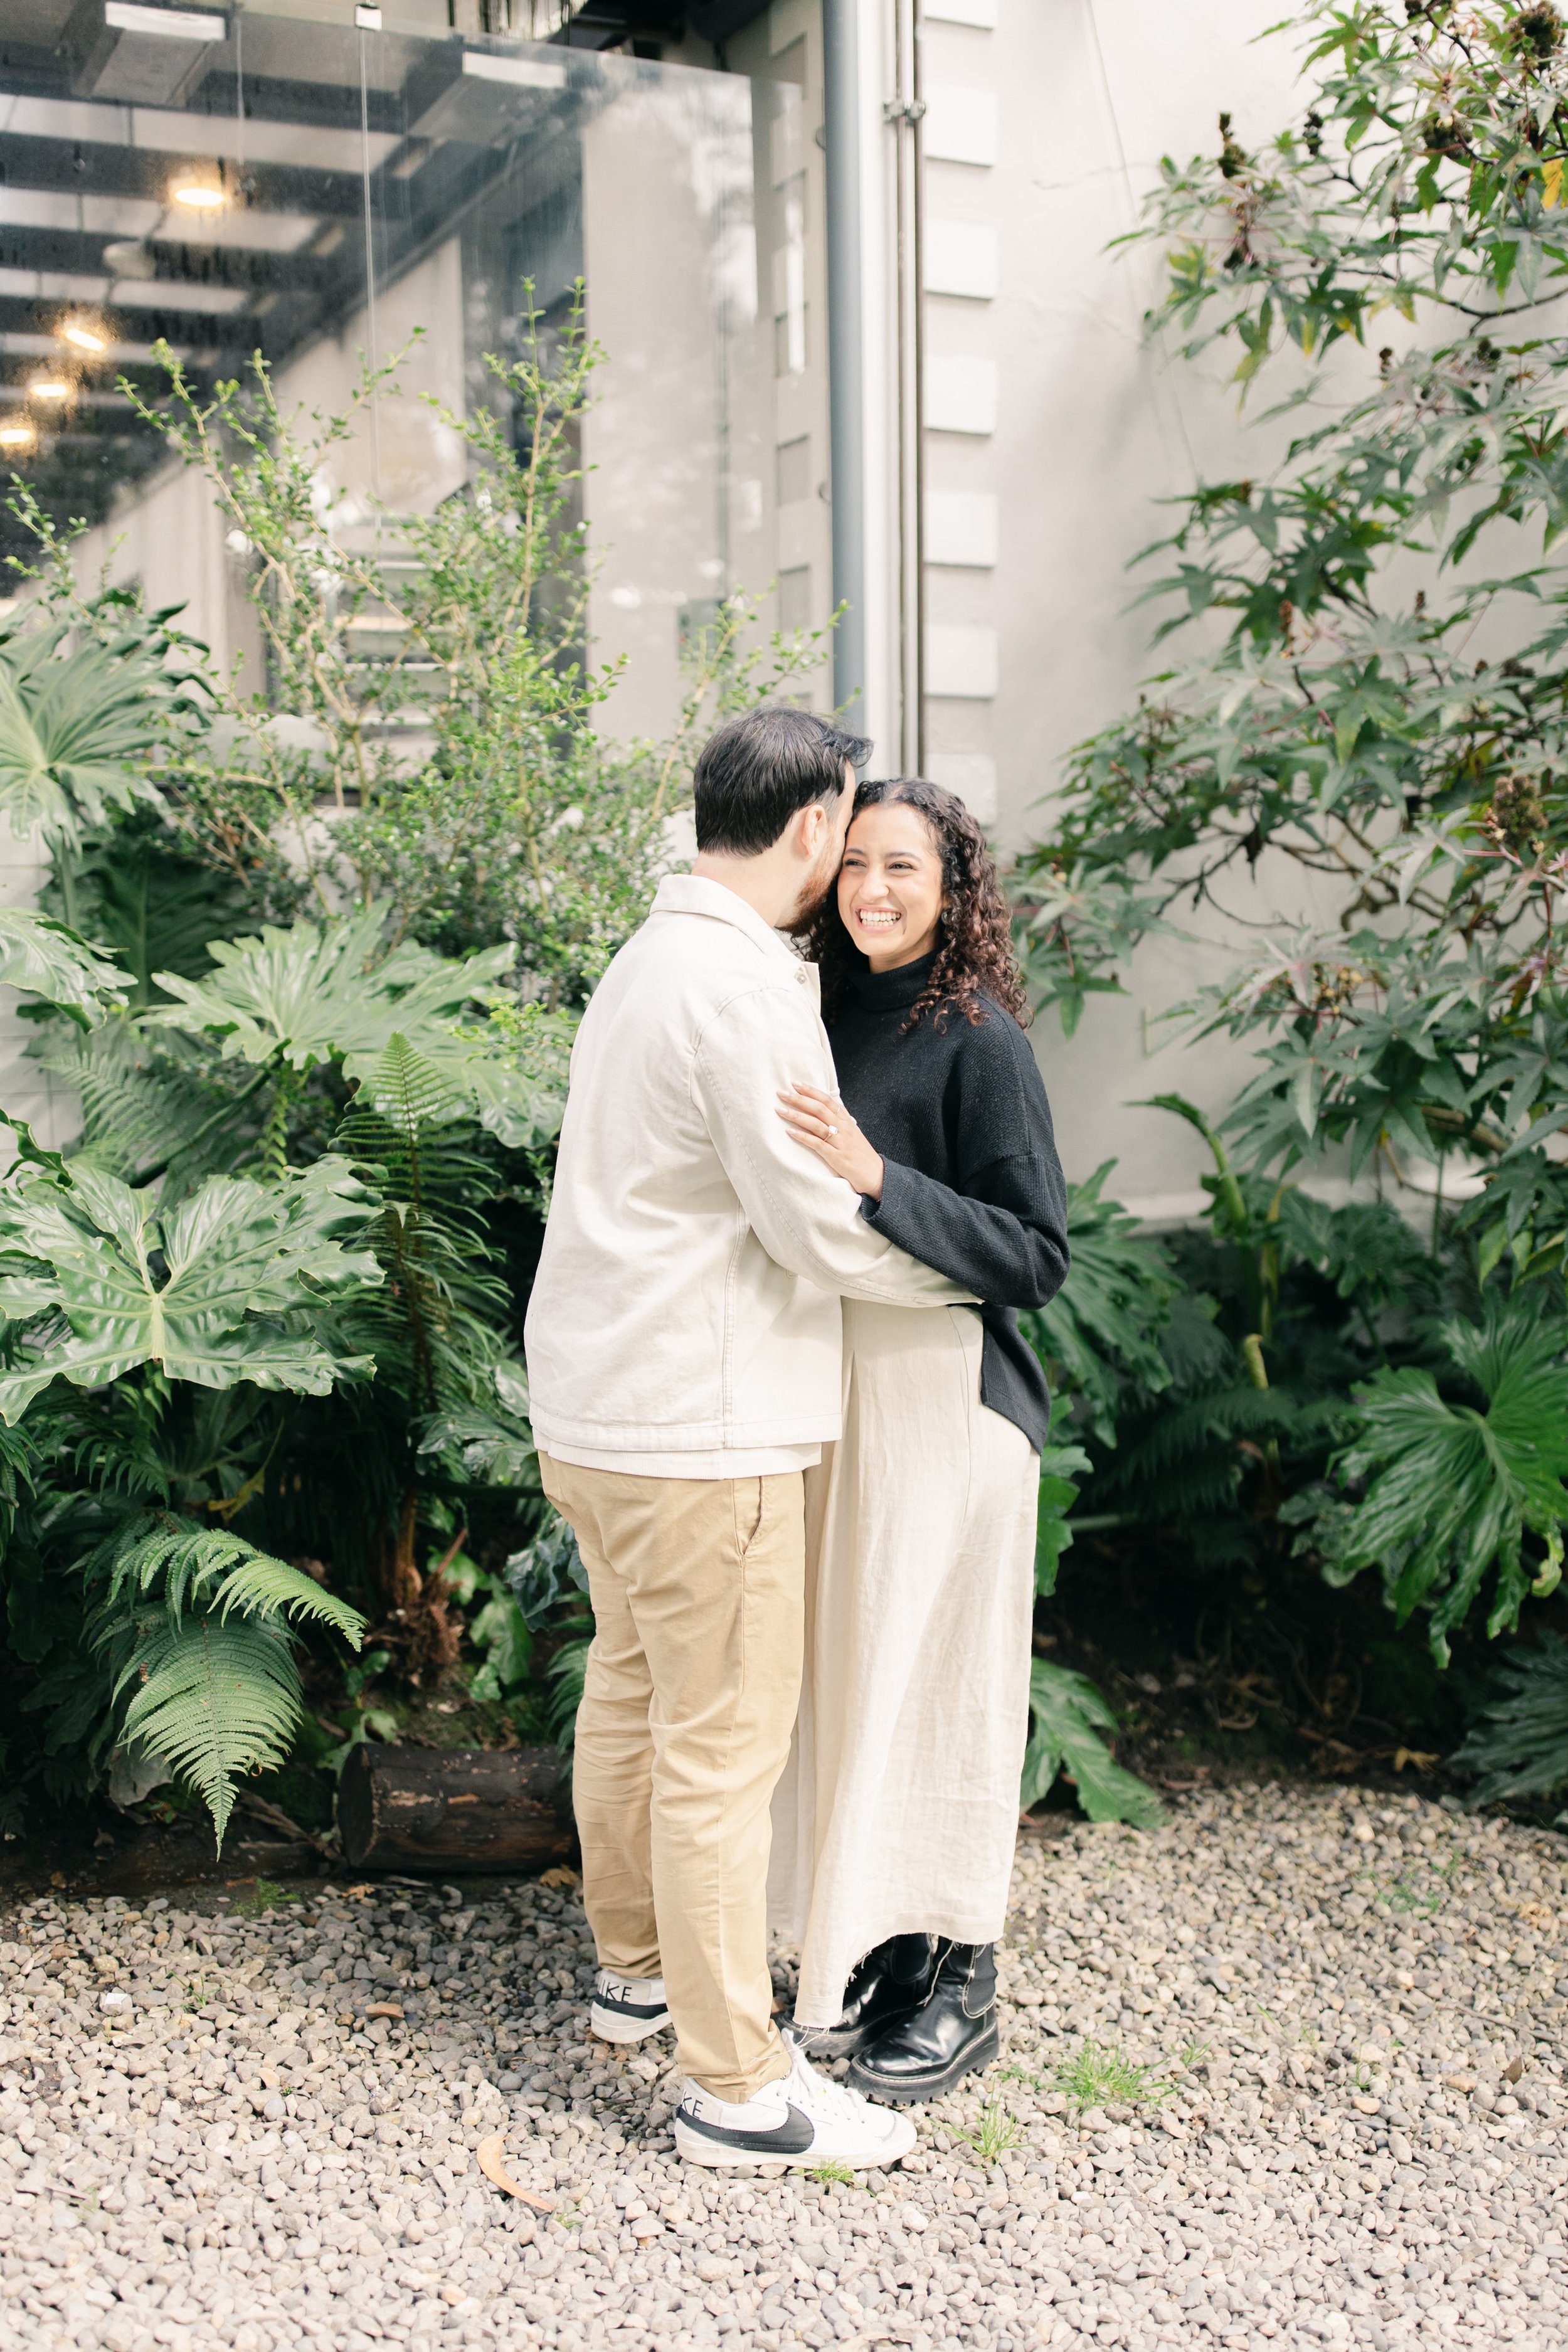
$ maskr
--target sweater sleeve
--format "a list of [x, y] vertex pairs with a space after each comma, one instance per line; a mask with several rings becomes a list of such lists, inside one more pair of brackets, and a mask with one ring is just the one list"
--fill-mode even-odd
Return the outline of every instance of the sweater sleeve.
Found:
[[827, 1291], [891, 1305], [922, 1307], [974, 1303], [977, 1294], [868, 1225], [853, 1189], [791, 1136], [777, 1112], [777, 1092], [799, 1080], [831, 1085], [831, 1068], [818, 1025], [788, 990], [769, 988], [731, 999], [706, 1025], [694, 1059], [691, 1089], [724, 1170], [756, 1237], [774, 1262]]
[[971, 1191], [964, 1195], [906, 1165], [886, 1160], [882, 1200], [867, 1205], [866, 1223], [915, 1257], [949, 1276], [988, 1305], [1038, 1307], [1047, 1303], [1060, 1287], [1068, 1268], [1064, 1182], [1054, 1148], [1047, 1154], [1026, 1152], [998, 1160], [971, 1175]]
[[1010, 1021], [997, 1018], [963, 1034], [956, 1121], [959, 1188], [887, 1160], [881, 1202], [866, 1205], [867, 1222], [909, 1253], [963, 1284], [990, 1305], [1038, 1307], [1058, 1291], [1069, 1268], [1065, 1186], [1044, 1082], [1026, 1037]]

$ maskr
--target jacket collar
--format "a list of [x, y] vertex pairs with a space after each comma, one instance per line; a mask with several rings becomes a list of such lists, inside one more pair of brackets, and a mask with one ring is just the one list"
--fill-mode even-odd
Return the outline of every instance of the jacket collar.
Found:
[[774, 929], [741, 897], [712, 878], [687, 874], [665, 876], [659, 883], [650, 914], [693, 914], [728, 922], [747, 935], [768, 954], [795, 968], [799, 961], [784, 937]]

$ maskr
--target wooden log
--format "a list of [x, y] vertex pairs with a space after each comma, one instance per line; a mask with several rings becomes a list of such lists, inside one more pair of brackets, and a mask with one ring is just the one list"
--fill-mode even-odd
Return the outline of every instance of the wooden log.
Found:
[[337, 1813], [345, 1859], [355, 1868], [439, 1873], [531, 1872], [572, 1859], [576, 1838], [565, 1756], [555, 1747], [531, 1747], [502, 1753], [478, 1749], [442, 1750], [366, 1742], [356, 1747], [345, 1763], [338, 1791]]

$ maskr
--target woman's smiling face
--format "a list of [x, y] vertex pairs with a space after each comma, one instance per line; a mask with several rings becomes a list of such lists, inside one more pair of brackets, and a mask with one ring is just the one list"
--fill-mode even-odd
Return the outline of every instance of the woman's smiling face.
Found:
[[942, 915], [943, 883], [942, 861], [924, 817], [907, 803], [884, 802], [867, 808], [855, 817], [849, 828], [837, 884], [837, 910], [851, 938], [867, 957], [872, 971], [889, 971], [923, 957], [934, 946]]

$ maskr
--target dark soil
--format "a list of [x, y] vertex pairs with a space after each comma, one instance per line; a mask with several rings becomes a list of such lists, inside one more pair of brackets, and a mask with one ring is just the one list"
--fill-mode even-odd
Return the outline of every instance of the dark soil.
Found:
[[[1134, 1540], [1081, 1536], [1063, 1557], [1057, 1594], [1037, 1607], [1036, 1652], [1089, 1675], [1122, 1717], [1120, 1760], [1164, 1790], [1261, 1776], [1329, 1778], [1467, 1801], [1468, 1787], [1447, 1764], [1486, 1697], [1497, 1652], [1476, 1618], [1452, 1638], [1452, 1662], [1443, 1670], [1432, 1659], [1423, 1622], [1397, 1627], [1371, 1577], [1334, 1591], [1306, 1563], [1286, 1559], [1266, 1576], [1228, 1568], [1205, 1574], [1177, 1546], [1150, 1535]], [[1568, 1595], [1528, 1604], [1531, 1634], [1549, 1625], [1568, 1633]], [[1503, 1808], [1522, 1820], [1552, 1821], [1562, 1800]], [[1047, 1803], [1071, 1804], [1071, 1792], [1058, 1786]]]
[[[1370, 1579], [1336, 1592], [1302, 1562], [1284, 1561], [1271, 1575], [1196, 1570], [1173, 1543], [1082, 1536], [1064, 1556], [1057, 1595], [1037, 1607], [1037, 1653], [1089, 1675], [1121, 1717], [1119, 1759], [1163, 1792], [1259, 1778], [1336, 1780], [1465, 1802], [1469, 1790], [1447, 1764], [1485, 1695], [1495, 1650], [1478, 1626], [1460, 1630], [1447, 1670], [1436, 1666], [1420, 1623], [1397, 1629]], [[68, 1811], [35, 1811], [25, 1835], [0, 1845], [0, 1891], [18, 1893], [50, 1885], [80, 1894], [132, 1894], [172, 1885], [203, 1885], [237, 1900], [257, 1883], [358, 1877], [331, 1853], [331, 1784], [311, 1750], [334, 1744], [355, 1712], [312, 1690], [311, 1734], [289, 1767], [248, 1787], [220, 1855], [204, 1812], [175, 1812], [159, 1799], [128, 1814], [101, 1799]], [[506, 1711], [471, 1702], [464, 1666], [432, 1689], [394, 1700], [401, 1739], [431, 1748], [516, 1746], [520, 1731]], [[1071, 1782], [1060, 1780], [1036, 1813], [1037, 1834], [1077, 1810]], [[1568, 1633], [1568, 1595], [1530, 1605], [1532, 1631], [1551, 1623]], [[1501, 1808], [1524, 1821], [1554, 1822], [1561, 1800]]]

